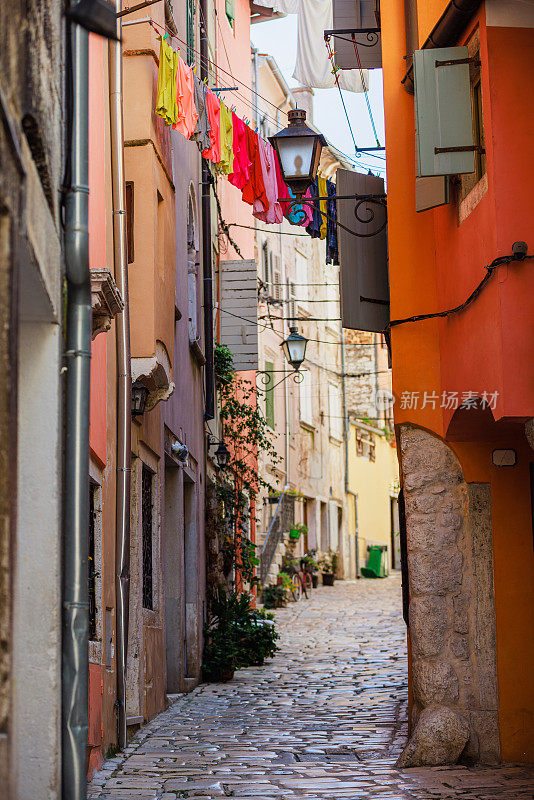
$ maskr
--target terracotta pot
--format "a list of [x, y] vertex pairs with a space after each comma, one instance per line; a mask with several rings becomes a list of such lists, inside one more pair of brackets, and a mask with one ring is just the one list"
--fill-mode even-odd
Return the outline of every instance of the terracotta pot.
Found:
[[312, 574], [312, 588], [317, 588], [318, 584], [318, 575], [316, 574]]
[[221, 682], [227, 682], [233, 679], [235, 670], [233, 669], [235, 668], [228, 668], [226, 669], [221, 671], [220, 683]]
[[333, 573], [324, 573], [323, 571], [322, 576], [323, 586], [334, 586], [335, 576]]

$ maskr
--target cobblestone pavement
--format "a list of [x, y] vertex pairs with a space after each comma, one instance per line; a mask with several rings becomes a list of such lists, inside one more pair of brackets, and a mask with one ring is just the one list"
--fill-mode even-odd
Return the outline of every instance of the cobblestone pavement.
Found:
[[501, 800], [534, 799], [534, 770], [519, 766], [494, 769], [445, 768], [397, 770], [393, 766], [406, 738], [407, 688], [405, 630], [401, 615], [399, 578], [394, 576], [384, 580], [345, 582], [313, 591], [313, 597], [277, 612], [282, 647], [276, 658], [262, 667], [239, 670], [231, 683], [202, 685], [192, 693], [182, 697], [138, 733], [124, 754], [106, 762], [89, 787], [89, 798], [153, 800], [208, 800], [228, 796], [246, 800], [331, 800], [376, 798], [380, 800]]

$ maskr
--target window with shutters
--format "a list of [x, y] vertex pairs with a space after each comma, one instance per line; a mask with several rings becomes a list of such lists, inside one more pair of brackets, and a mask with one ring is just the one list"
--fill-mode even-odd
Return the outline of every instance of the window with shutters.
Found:
[[363, 429], [357, 428], [356, 431], [356, 452], [357, 456], [367, 459], [372, 462], [375, 462], [376, 448], [375, 438], [372, 433]]
[[197, 238], [195, 212], [192, 195], [190, 193], [188, 203], [187, 233], [188, 273], [188, 312], [189, 340], [191, 344], [198, 341], [199, 337], [199, 326], [198, 317], [199, 313], [198, 302], [198, 280], [199, 254], [197, 248]]
[[267, 424], [273, 431], [275, 428], [275, 417], [274, 394], [273, 385], [274, 387], [274, 366], [273, 362], [266, 361], [265, 364], [266, 381], [265, 392], [265, 416]]
[[142, 603], [144, 608], [152, 610], [154, 606], [153, 601], [153, 474], [147, 466], [143, 464], [142, 471], [142, 489], [141, 493], [142, 505]]
[[329, 418], [330, 422], [329, 427], [329, 431], [330, 437], [339, 441], [343, 441], [343, 424], [342, 409], [339, 386], [336, 384], [329, 383], [328, 388], [329, 412]]
[[[470, 79], [473, 138], [474, 146], [485, 150], [485, 141], [483, 119], [482, 94], [481, 79], [480, 56], [479, 33], [477, 29], [471, 38], [468, 44], [469, 57], [474, 60], [469, 65], [469, 75]], [[461, 201], [466, 197], [486, 173], [486, 154], [475, 150], [475, 168], [474, 172], [462, 175], [460, 197]]]
[[195, 37], [195, 0], [186, 0], [186, 42], [187, 40], [186, 57], [187, 63], [190, 65], [194, 63]]
[[313, 426], [313, 386], [310, 370], [302, 370], [301, 373], [302, 381], [299, 385], [300, 422], [305, 425]]

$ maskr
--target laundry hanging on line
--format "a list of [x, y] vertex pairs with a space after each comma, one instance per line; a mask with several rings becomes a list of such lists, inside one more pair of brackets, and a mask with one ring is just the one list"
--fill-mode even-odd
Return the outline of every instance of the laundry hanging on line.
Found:
[[[327, 215], [335, 214], [335, 184], [320, 177], [304, 196], [302, 203], [291, 205], [296, 196], [283, 180], [278, 157], [272, 145], [260, 136], [195, 75], [193, 70], [161, 36], [160, 55], [155, 112], [171, 127], [189, 140], [195, 141], [204, 158], [212, 162], [217, 173], [227, 176], [230, 183], [242, 191], [242, 200], [252, 206], [252, 214], [261, 221], [272, 224], [280, 224], [285, 217], [292, 224], [305, 227], [312, 237], [326, 238], [328, 260], [337, 263], [337, 231], [335, 223], [328, 224]], [[314, 197], [322, 197], [316, 208], [310, 204]]]
[[[337, 85], [324, 40], [324, 31], [333, 29], [333, 0], [255, 0], [255, 4], [287, 14], [296, 14], [298, 18], [296, 63], [293, 76], [301, 85], [313, 88], [332, 88]], [[338, 75], [339, 88], [358, 93], [367, 91], [369, 86], [368, 70], [342, 70]]]

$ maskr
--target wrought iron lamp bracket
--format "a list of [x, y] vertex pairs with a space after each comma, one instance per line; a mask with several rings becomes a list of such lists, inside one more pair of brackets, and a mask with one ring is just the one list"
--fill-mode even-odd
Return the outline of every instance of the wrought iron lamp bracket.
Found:
[[[296, 213], [302, 213], [302, 222], [305, 217], [303, 209], [296, 207], [306, 205], [318, 211], [323, 216], [334, 224], [351, 234], [360, 238], [366, 238], [378, 235], [386, 228], [387, 222], [387, 196], [384, 192], [380, 194], [366, 194], [338, 195], [333, 198], [322, 196], [311, 199], [299, 197], [289, 202], [288, 211], [294, 209]], [[367, 207], [365, 217], [361, 216], [360, 209], [363, 204], [370, 204], [384, 209], [386, 217], [383, 223], [375, 230], [369, 233], [363, 233], [352, 230], [330, 216], [315, 205], [316, 201], [326, 201], [334, 199], [337, 201], [356, 200], [354, 211], [354, 215], [358, 222], [362, 224], [371, 224], [375, 219], [375, 209]], [[287, 198], [280, 198], [278, 202], [288, 204]]]
[[292, 372], [287, 371], [283, 378], [279, 381], [271, 386], [269, 385], [272, 379], [273, 371], [268, 371], [256, 370], [256, 385], [259, 394], [264, 394], [268, 391], [270, 391], [284, 383], [288, 378], [292, 378], [295, 384], [301, 384], [304, 380], [304, 374], [299, 370], [295, 370]]

